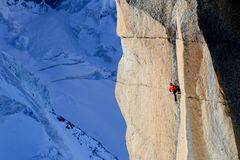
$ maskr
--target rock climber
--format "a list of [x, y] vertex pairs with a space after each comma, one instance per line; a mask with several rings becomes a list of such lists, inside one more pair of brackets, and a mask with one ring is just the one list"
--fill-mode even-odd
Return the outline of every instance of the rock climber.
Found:
[[176, 93], [181, 94], [180, 87], [177, 85], [172, 84], [174, 83], [170, 83], [169, 86], [169, 91], [173, 93], [175, 102], [177, 102], [177, 95], [175, 94], [178, 94]]

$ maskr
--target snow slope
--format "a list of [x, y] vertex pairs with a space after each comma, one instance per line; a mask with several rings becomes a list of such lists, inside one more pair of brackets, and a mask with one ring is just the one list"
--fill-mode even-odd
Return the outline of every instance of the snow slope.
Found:
[[15, 60], [5, 53], [0, 53], [0, 63], [1, 61], [0, 70], [1, 71], [0, 82], [1, 86], [0, 91], [0, 109], [1, 121], [0, 125], [1, 129], [0, 137], [1, 141], [0, 148], [0, 158], [5, 160], [26, 159], [80, 159], [91, 159], [90, 156], [94, 159], [118, 159], [112, 155], [97, 141], [89, 136], [70, 122], [65, 119], [61, 116], [56, 115], [56, 114], [50, 103], [48, 90], [43, 85], [39, 84], [39, 80], [34, 77], [14, 62]]
[[[10, 138], [13, 143], [19, 142], [15, 149], [23, 149], [18, 157], [25, 157], [35, 155], [36, 159], [48, 155], [60, 155], [66, 159], [66, 155], [73, 155], [68, 159], [78, 159], [82, 156], [88, 157], [103, 153], [106, 159], [114, 159], [113, 155], [123, 160], [128, 159], [128, 156], [125, 144], [125, 123], [119, 110], [114, 96], [114, 92], [117, 64], [121, 54], [121, 48], [119, 40], [115, 33], [115, 1], [109, 1], [94, 0], [88, 1], [81, 0], [63, 1], [57, 8], [53, 9], [45, 4], [37, 4], [30, 1], [26, 2], [21, 0], [16, 2], [8, 0], [0, 2], [0, 49], [1, 55], [12, 55], [14, 63], [18, 63], [26, 73], [31, 72], [44, 89], [37, 88], [32, 94], [32, 82], [28, 81], [23, 83], [27, 88], [23, 90], [19, 90], [18, 86], [23, 80], [21, 79], [13, 84], [9, 81], [9, 76], [0, 82], [0, 101], [4, 102], [0, 110], [6, 106], [9, 109], [16, 108], [12, 112], [1, 117], [0, 128], [5, 130], [0, 135], [4, 140], [8, 132], [9, 137], [1, 147], [5, 146]], [[9, 143], [9, 148], [0, 149], [0, 157], [8, 155], [12, 147]], [[48, 133], [48, 129], [42, 125], [46, 121], [51, 124], [54, 130], [54, 134]], [[42, 109], [36, 111], [31, 107], [35, 106]], [[41, 111], [41, 118], [43, 122], [37, 118]], [[101, 142], [111, 153], [111, 154], [99, 143]], [[78, 147], [84, 142], [84, 147]], [[23, 96], [24, 92], [29, 92], [28, 94]], [[51, 138], [55, 134], [58, 138]], [[79, 138], [83, 134], [86, 138]], [[6, 67], [6, 65], [1, 64], [1, 67]], [[70, 130], [65, 128], [70, 125]], [[1, 70], [0, 75], [5, 74]], [[28, 109], [30, 113], [24, 113]], [[91, 137], [97, 138], [97, 141], [91, 138]], [[76, 139], [80, 139], [80, 141], [76, 142]], [[96, 146], [101, 146], [96, 150]], [[35, 97], [35, 101], [31, 100]]]

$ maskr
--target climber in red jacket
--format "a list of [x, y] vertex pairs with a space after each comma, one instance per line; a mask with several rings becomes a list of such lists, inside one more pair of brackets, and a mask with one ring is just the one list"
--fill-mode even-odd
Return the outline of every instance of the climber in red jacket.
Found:
[[174, 92], [175, 91], [175, 87], [171, 82], [169, 85], [169, 90], [170, 92]]
[[170, 83], [169, 86], [169, 91], [173, 93], [175, 102], [177, 102], [177, 97], [176, 93], [181, 94], [180, 87], [177, 85], [172, 84], [174, 83]]

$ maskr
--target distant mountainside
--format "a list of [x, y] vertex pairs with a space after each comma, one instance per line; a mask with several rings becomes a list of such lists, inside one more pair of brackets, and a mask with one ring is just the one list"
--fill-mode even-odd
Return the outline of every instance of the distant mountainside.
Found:
[[[126, 126], [116, 102], [114, 94], [117, 66], [122, 53], [120, 41], [115, 32], [116, 18], [115, 1], [108, 1], [96, 0], [88, 1], [84, 0], [48, 1], [12, 0], [5, 0], [0, 2], [0, 55], [1, 59], [0, 70], [0, 128], [5, 131], [0, 133], [0, 140], [5, 143], [0, 143], [0, 159], [11, 160], [20, 156], [19, 160], [34, 159], [78, 159], [118, 159], [125, 160], [129, 158], [125, 144], [125, 134]], [[15, 154], [10, 155], [13, 150]]]
[[15, 60], [5, 53], [0, 53], [0, 63], [1, 61], [0, 70], [1, 71], [0, 78], [0, 82], [1, 86], [0, 91], [0, 113], [1, 121], [0, 126], [1, 130], [0, 137], [1, 141], [0, 150], [1, 148], [0, 155], [1, 159], [12, 160], [17, 159], [21, 160], [28, 159], [38, 160], [43, 159], [47, 159], [51, 160], [55, 159], [59, 160], [76, 159], [109, 159], [116, 160], [117, 158], [104, 148], [102, 144], [98, 141], [89, 136], [79, 128], [61, 116], [57, 115], [51, 105], [50, 100], [49, 93], [46, 87], [40, 84], [38, 79], [15, 63]]

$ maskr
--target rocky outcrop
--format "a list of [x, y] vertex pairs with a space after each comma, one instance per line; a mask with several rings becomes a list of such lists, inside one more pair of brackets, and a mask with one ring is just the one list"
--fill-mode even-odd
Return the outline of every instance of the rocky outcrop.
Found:
[[[131, 160], [171, 160], [175, 159], [182, 160], [190, 159], [209, 160], [239, 160], [240, 142], [240, 109], [240, 92], [239, 88], [240, 72], [240, 47], [240, 39], [239, 35], [240, 27], [239, 18], [234, 18], [240, 14], [237, 9], [240, 5], [238, 1], [217, 0], [213, 2], [209, 0], [195, 0], [191, 1], [183, 0], [172, 1], [168, 0], [138, 0], [117, 0], [117, 6], [118, 24], [117, 28], [118, 34], [121, 38], [124, 53], [118, 67], [118, 78], [116, 88], [116, 96], [127, 124], [127, 144]], [[180, 84], [182, 94], [178, 96], [178, 104], [174, 102], [173, 97], [168, 91], [168, 82], [174, 82]]]

